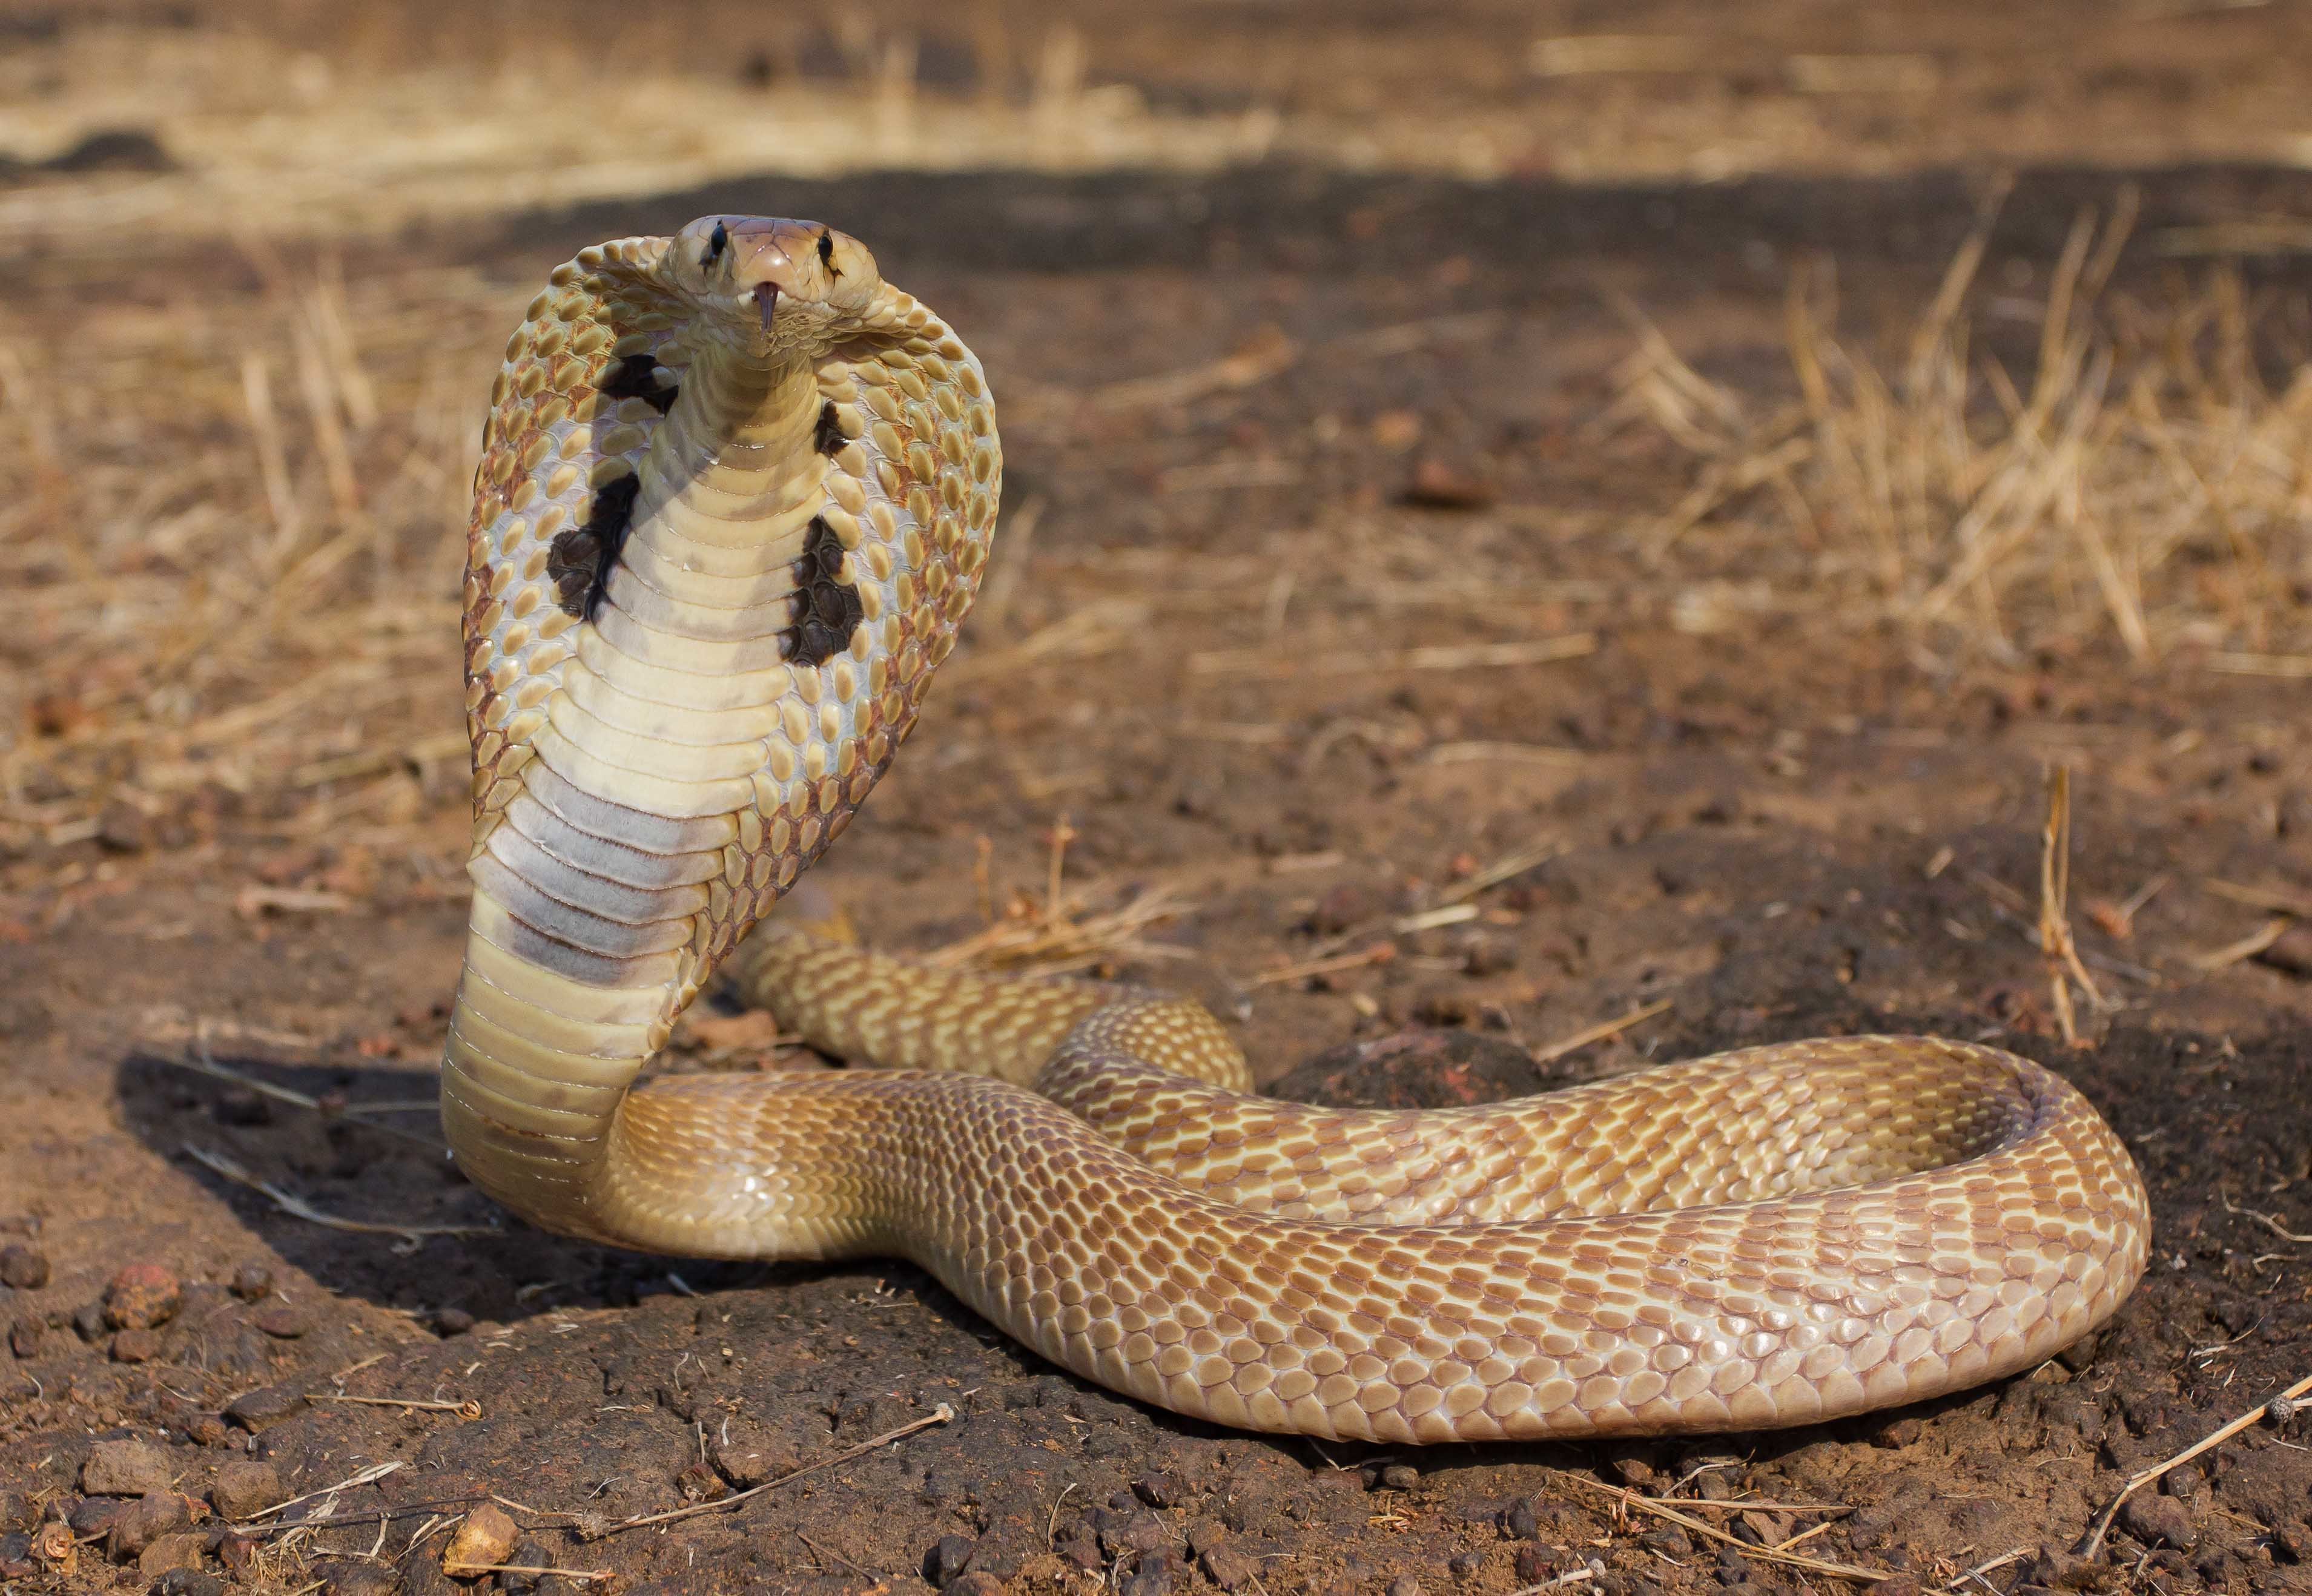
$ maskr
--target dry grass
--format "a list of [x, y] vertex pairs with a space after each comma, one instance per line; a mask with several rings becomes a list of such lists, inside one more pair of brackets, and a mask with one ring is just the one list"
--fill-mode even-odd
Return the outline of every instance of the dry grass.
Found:
[[[1641, 346], [1621, 370], [1621, 396], [1606, 420], [1655, 426], [1700, 462], [1694, 488], [1670, 514], [1639, 532], [1649, 562], [1702, 576], [1769, 570], [1774, 577], [1697, 589], [1677, 617], [1689, 631], [1732, 630], [1751, 615], [1828, 612], [1862, 624], [1893, 622], [2003, 660], [2111, 638], [2147, 665], [2185, 650], [2220, 655], [2216, 665], [2279, 675], [2312, 636], [2312, 367], [2296, 363], [2274, 383], [2262, 322], [2277, 310], [2249, 292], [2237, 266], [2220, 264], [2150, 300], [2107, 288], [2135, 212], [2125, 193], [2108, 214], [2080, 214], [2039, 301], [1984, 301], [1975, 283], [1998, 204], [1995, 195], [1896, 358], [1878, 360], [1837, 340], [1832, 272], [1826, 266], [1797, 274], [1788, 292], [1786, 344], [1795, 398], [1771, 407], [1702, 375], [1635, 311]], [[2036, 355], [2019, 373], [1992, 344], [1990, 315], [2037, 322]]]

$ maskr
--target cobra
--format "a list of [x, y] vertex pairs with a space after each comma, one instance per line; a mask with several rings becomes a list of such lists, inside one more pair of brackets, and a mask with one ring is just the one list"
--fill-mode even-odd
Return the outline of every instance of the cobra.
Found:
[[[859, 241], [815, 222], [726, 216], [589, 249], [554, 271], [506, 349], [476, 485], [463, 621], [475, 794], [470, 929], [442, 1074], [442, 1118], [459, 1164], [482, 1190], [547, 1230], [658, 1252], [759, 1260], [904, 1254], [1023, 1344], [1112, 1390], [1224, 1426], [1399, 1442], [1685, 1433], [1799, 1424], [1937, 1395], [2031, 1366], [2109, 1318], [2146, 1266], [2147, 1198], [2125, 1147], [2076, 1090], [2035, 1063], [1984, 1047], [1908, 1037], [1799, 1042], [1673, 1065], [1511, 1103], [1443, 1112], [1336, 1112], [1260, 1099], [1225, 1028], [1195, 1005], [1135, 990], [928, 970], [760, 919], [845, 827], [903, 742], [979, 585], [996, 517], [1002, 467], [993, 401], [979, 363], [941, 318], [882, 277]], [[638, 1079], [676, 1016], [727, 961], [745, 989], [824, 1051], [879, 1069]]]

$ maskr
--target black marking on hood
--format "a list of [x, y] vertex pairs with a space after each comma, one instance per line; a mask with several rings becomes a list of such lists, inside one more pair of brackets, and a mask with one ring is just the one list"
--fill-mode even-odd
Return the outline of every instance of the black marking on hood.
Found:
[[549, 546], [547, 573], [555, 585], [558, 607], [575, 619], [591, 619], [600, 601], [606, 583], [627, 536], [640, 478], [629, 473], [597, 488], [584, 524], [560, 533]]
[[812, 518], [802, 554], [790, 567], [797, 589], [792, 625], [780, 634], [783, 658], [815, 667], [848, 650], [852, 638], [864, 618], [863, 606], [854, 585], [841, 575], [846, 551], [823, 517]]

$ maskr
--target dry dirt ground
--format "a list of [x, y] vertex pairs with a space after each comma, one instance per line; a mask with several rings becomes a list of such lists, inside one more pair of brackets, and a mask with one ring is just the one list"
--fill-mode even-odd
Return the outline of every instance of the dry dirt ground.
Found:
[[[0, 653], [0, 1590], [436, 1591], [456, 1521], [493, 1501], [521, 1531], [504, 1589], [811, 1592], [1696, 1592], [2312, 1590], [2312, 1421], [2258, 1422], [2140, 1494], [2089, 1560], [2067, 1553], [2123, 1482], [2312, 1372], [2312, 763], [2300, 701], [2312, 674], [2312, 196], [2303, 8], [1759, 7], [1734, 38], [1709, 8], [1470, 7], [1411, 30], [1391, 7], [1145, 6], [1130, 24], [990, 7], [950, 38], [902, 6], [857, 28], [720, 41], [697, 95], [884, 104], [977, 138], [972, 161], [931, 161], [929, 133], [854, 170], [676, 143], [626, 170], [576, 122], [582, 204], [440, 160], [376, 171], [372, 210], [299, 140], [367, 148], [442, 98], [459, 48], [388, 5], [337, 33], [304, 7], [269, 8], [280, 45], [200, 6], [7, 11], [0, 65], [15, 86], [0, 335], [0, 563], [13, 613]], [[435, 1139], [429, 1098], [465, 915], [454, 611], [464, 479], [496, 344], [546, 270], [583, 243], [720, 210], [819, 216], [854, 231], [979, 349], [1004, 411], [1007, 510], [988, 593], [908, 754], [816, 879], [883, 946], [1027, 944], [1195, 993], [1233, 1021], [1274, 1089], [1336, 1102], [1475, 1102], [1747, 1042], [1878, 1029], [1988, 1038], [2062, 1070], [2127, 1139], [2154, 1196], [2154, 1267], [2106, 1334], [2026, 1376], [1930, 1406], [1806, 1430], [1645, 1444], [1380, 1450], [1226, 1434], [1115, 1398], [1021, 1352], [903, 1262], [763, 1269], [632, 1256], [530, 1233], [462, 1183]], [[2052, 768], [2071, 772], [2070, 976], [2042, 952], [2042, 836]], [[810, 1068], [727, 1005], [686, 1028], [671, 1068]], [[698, 5], [635, 44], [656, 86], [730, 9]], [[617, 1528], [819, 1463], [736, 1506]], [[504, 43], [521, 8], [480, 6], [463, 24]], [[232, 168], [232, 118], [281, 170]]]

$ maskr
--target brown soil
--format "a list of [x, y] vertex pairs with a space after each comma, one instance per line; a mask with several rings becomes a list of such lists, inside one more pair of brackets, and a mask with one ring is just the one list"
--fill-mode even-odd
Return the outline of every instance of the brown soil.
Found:
[[[1063, 815], [1067, 876], [1099, 904], [1161, 888], [1188, 905], [1123, 972], [1193, 992], [1235, 1022], [1269, 1082], [1327, 1049], [1415, 1032], [1415, 1042], [1317, 1058], [1290, 1086], [1334, 1101], [1472, 1101], [1736, 1044], [1868, 1028], [1991, 1039], [2062, 1069], [2112, 1119], [2150, 1182], [2154, 1269], [2106, 1335], [2026, 1376], [1937, 1404], [1813, 1429], [1624, 1447], [1502, 1446], [1391, 1452], [1226, 1434], [1121, 1400], [1038, 1363], [902, 1262], [766, 1269], [645, 1259], [540, 1236], [498, 1215], [442, 1157], [425, 1100], [463, 934], [461, 772], [434, 754], [281, 784], [263, 772], [173, 785], [88, 730], [126, 699], [84, 638], [102, 580], [142, 580], [171, 549], [92, 571], [55, 531], [8, 523], [33, 621], [0, 647], [25, 679], [0, 862], [0, 1238], [47, 1259], [47, 1283], [0, 1289], [0, 1565], [45, 1514], [77, 1515], [77, 1572], [0, 1573], [5, 1590], [146, 1588], [159, 1569], [107, 1559], [105, 1500], [79, 1494], [92, 1446], [141, 1435], [195, 1497], [231, 1459], [267, 1460], [288, 1496], [400, 1466], [294, 1508], [234, 1579], [259, 1590], [439, 1591], [446, 1522], [494, 1494], [555, 1564], [663, 1592], [1203, 1591], [1500, 1595], [1551, 1581], [1617, 1595], [1842, 1588], [1842, 1578], [1744, 1556], [1614, 1499], [1631, 1484], [1757, 1548], [1826, 1525], [1795, 1550], [1931, 1589], [2312, 1590], [2312, 1427], [2260, 1424], [2147, 1492], [2085, 1568], [2063, 1556], [2124, 1479], [2312, 1372], [2312, 963], [2294, 934], [2255, 957], [2203, 958], [2312, 902], [2312, 770], [2294, 678], [2208, 669], [2213, 657], [2302, 661], [2312, 576], [2300, 543], [2270, 557], [2279, 632], [2225, 632], [2221, 555], [2210, 555], [2211, 630], [2143, 667], [2092, 631], [2015, 641], [1845, 622], [1798, 603], [1697, 623], [1695, 584], [1745, 575], [1735, 530], [1705, 522], [1674, 564], [1643, 563], [1632, 539], [1692, 485], [1691, 457], [1651, 428], [1594, 429], [1632, 336], [1601, 288], [1636, 302], [1707, 377], [1761, 403], [1790, 397], [1782, 294], [1793, 259], [1835, 256], [1851, 343], [1897, 338], [1974, 222], [1977, 187], [1961, 176], [1767, 177], [1696, 189], [1341, 172], [1295, 161], [1197, 175], [883, 172], [845, 181], [774, 179], [425, 229], [346, 262], [354, 301], [438, 280], [462, 293], [439, 353], [478, 404], [495, 341], [546, 268], [585, 242], [722, 209], [823, 216], [870, 238], [887, 273], [943, 310], [983, 354], [1006, 410], [1008, 559], [906, 758], [817, 878], [880, 946], [924, 949], [982, 928], [975, 868], [1035, 894]], [[2114, 290], [2151, 306], [2201, 292], [2156, 240], [2241, 218], [2312, 216], [2312, 177], [2240, 166], [2025, 172], [1985, 255], [1983, 348], [2027, 370], [2039, 327], [1998, 298], [2040, 292], [2077, 210], [2138, 182], [2143, 213]], [[262, 326], [271, 288], [228, 251], [187, 245], [152, 257], [10, 255], [12, 339], [61, 371], [52, 334], [95, 301], [151, 319], [202, 295], [223, 330]], [[2035, 928], [2048, 764], [2073, 772], [2072, 925], [2106, 1006], [2078, 995], [2081, 1044], [2064, 1044]], [[420, 628], [392, 667], [440, 688], [330, 727], [329, 758], [427, 744], [455, 721], [453, 639]], [[414, 503], [374, 570], [448, 615], [449, 493], [415, 468], [369, 491]], [[2302, 355], [2312, 273], [2280, 254], [2239, 276], [2276, 392]], [[107, 1281], [135, 1262], [171, 1270], [184, 1300], [153, 1336], [102, 1323]], [[1362, 938], [1491, 865], [1547, 843], [1547, 856], [1476, 894], [1475, 920]], [[834, 1463], [729, 1510], [589, 1538], [604, 1525], [829, 1457]], [[691, 1030], [681, 1067], [757, 1067], [765, 1030], [720, 1016]], [[375, 1225], [496, 1228], [410, 1236], [331, 1229], [219, 1173], [219, 1157], [321, 1214]], [[230, 402], [160, 442], [250, 459]], [[1560, 660], [1379, 653], [1584, 635]], [[139, 447], [60, 401], [65, 442], [116, 465]], [[1264, 982], [1285, 961], [1386, 946], [1387, 955], [1321, 975]], [[313, 1108], [186, 1068], [205, 1043], [221, 1068], [318, 1102]], [[1589, 1047], [1550, 1044], [1657, 1002], [1668, 1007]], [[215, 490], [259, 517], [245, 462]], [[947, 1404], [954, 1418], [851, 1453]], [[1173, 397], [1108, 386], [1185, 372]]]

